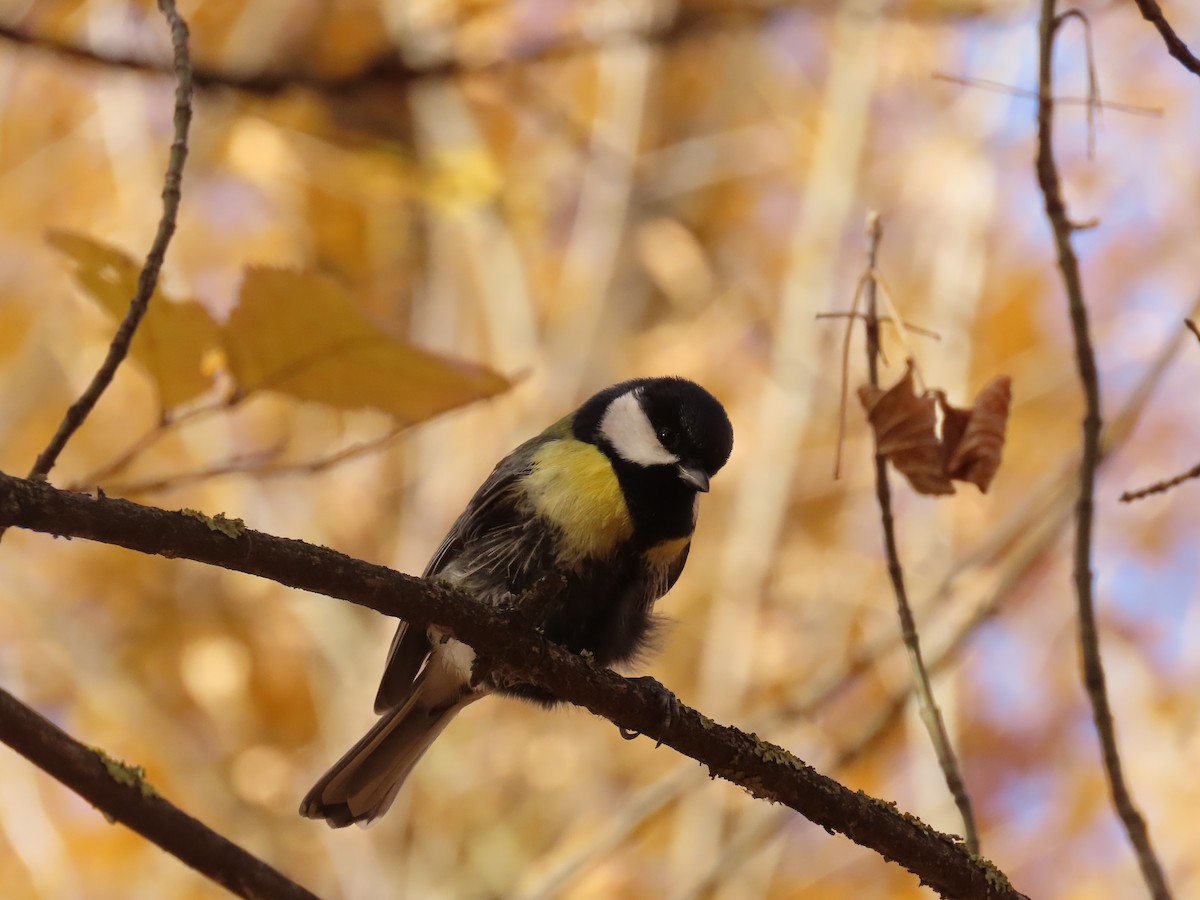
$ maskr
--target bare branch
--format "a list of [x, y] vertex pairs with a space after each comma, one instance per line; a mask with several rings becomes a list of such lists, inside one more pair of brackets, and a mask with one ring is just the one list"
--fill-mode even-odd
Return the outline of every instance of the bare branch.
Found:
[[[937, 332], [931, 329], [916, 325], [905, 320], [902, 324], [905, 329], [921, 336], [940, 341], [942, 336]], [[818, 313], [814, 316], [817, 320], [828, 319], [866, 319], [862, 313], [848, 312], [835, 312]], [[895, 324], [891, 316], [878, 316], [877, 321], [881, 324]]]
[[1184, 472], [1163, 480], [1158, 481], [1137, 490], [1123, 492], [1119, 498], [1120, 502], [1127, 503], [1139, 500], [1152, 495], [1166, 492], [1180, 484], [1193, 479], [1200, 478], [1200, 463]]
[[162, 193], [163, 209], [156, 234], [140, 274], [136, 294], [110, 345], [104, 361], [83, 393], [69, 408], [51, 441], [38, 457], [29, 474], [29, 478], [45, 478], [54, 466], [66, 443], [84, 422], [107, 387], [127, 354], [137, 328], [145, 314], [155, 289], [167, 248], [174, 232], [181, 195], [181, 179], [188, 148], [187, 139], [191, 118], [192, 75], [189, 56], [187, 26], [176, 10], [173, 0], [159, 0], [159, 5], [170, 26], [173, 51], [173, 62], [177, 83], [174, 112], [174, 134]]
[[1184, 322], [1186, 326], [1197, 339], [1200, 340], [1200, 329], [1191, 318], [1185, 318]]
[[[973, 853], [979, 853], [979, 836], [971, 804], [945, 724], [935, 698], [922, 654], [919, 636], [909, 602], [895, 531], [886, 455], [877, 451], [875, 455], [876, 494], [881, 516], [888, 571], [894, 589], [903, 642], [908, 654], [914, 681], [913, 689], [918, 699], [921, 718], [929, 735], [949, 790], [962, 817], [967, 847]], [[882, 234], [881, 220], [877, 212], [868, 215], [868, 264], [862, 291], [865, 304], [865, 325], [869, 383], [878, 388], [879, 322], [877, 315], [877, 253]], [[893, 318], [899, 314], [893, 309]]]
[[276, 461], [286, 448], [285, 443], [233, 456], [224, 462], [200, 469], [175, 473], [138, 481], [116, 482], [104, 486], [109, 492], [124, 495], [138, 495], [159, 492], [231, 475], [252, 475], [261, 480], [285, 476], [312, 475], [322, 473], [343, 463], [383, 449], [407, 429], [407, 424], [391, 428], [382, 435], [358, 442], [335, 452], [307, 460], [283, 463]]
[[617, 675], [542, 639], [517, 613], [490, 607], [465, 594], [310, 544], [218, 523], [196, 513], [169, 512], [124, 501], [63, 492], [47, 484], [0, 474], [0, 524], [113, 544], [146, 553], [185, 558], [264, 577], [284, 585], [340, 598], [421, 625], [435, 623], [502, 666], [506, 674], [542, 687], [560, 699], [584, 707], [622, 727], [661, 742], [704, 764], [711, 774], [738, 784], [754, 796], [785, 804], [828, 830], [836, 831], [904, 866], [945, 897], [1015, 900], [1021, 896], [996, 869], [957, 842], [887, 805], [821, 775], [784, 749], [733, 728], [719, 724], [686, 707], [664, 722], [658, 691]]
[[1053, 49], [1056, 33], [1064, 18], [1055, 14], [1056, 0], [1042, 0], [1039, 34], [1039, 99], [1038, 104], [1036, 173], [1057, 248], [1059, 264], [1067, 296], [1078, 370], [1085, 398], [1085, 415], [1082, 425], [1082, 455], [1079, 478], [1074, 559], [1074, 579], [1079, 618], [1079, 637], [1084, 681], [1091, 705], [1114, 805], [1130, 839], [1150, 893], [1158, 900], [1171, 897], [1164, 874], [1152, 847], [1146, 824], [1134, 804], [1123, 775], [1100, 649], [1096, 620], [1091, 559], [1096, 471], [1101, 458], [1102, 426], [1099, 379], [1078, 260], [1072, 242], [1074, 228], [1067, 214], [1053, 151]]
[[[591, 30], [586, 37], [558, 33], [527, 40], [511, 48], [508, 56], [472, 62], [451, 56], [415, 66], [404, 59], [398, 48], [390, 47], [347, 74], [329, 75], [314, 71], [310, 60], [298, 54], [287, 55], [279, 65], [250, 75], [199, 64], [193, 68], [194, 83], [201, 87], [225, 87], [268, 96], [293, 88], [306, 88], [327, 94], [342, 95], [388, 87], [404, 89], [421, 81], [442, 80], [507, 70], [513, 65], [568, 59], [594, 52], [605, 44], [636, 40], [667, 44], [758, 25], [771, 15], [778, 4], [769, 3], [706, 9], [700, 6], [686, 6], [673, 16], [615, 18], [612, 22]], [[164, 61], [151, 52], [124, 49], [109, 51], [45, 34], [35, 34], [14, 25], [0, 24], [0, 40], [41, 48], [82, 62], [155, 74], [165, 71]]]
[[854, 320], [860, 316], [858, 309], [866, 277], [865, 275], [857, 282], [850, 309], [846, 315], [848, 320], [843, 340], [841, 363], [841, 374], [838, 427], [833, 475], [834, 480], [840, 479], [842, 453], [845, 441], [848, 401], [849, 373], [849, 357]]
[[1175, 58], [1189, 71], [1200, 77], [1200, 60], [1193, 54], [1167, 21], [1159, 5], [1156, 0], [1134, 0], [1144, 19], [1154, 25], [1162, 37], [1171, 56]]
[[71, 491], [87, 490], [96, 485], [107, 487], [108, 480], [122, 473], [148, 450], [184, 425], [220, 413], [230, 411], [235, 401], [225, 400], [217, 404], [197, 406], [179, 413], [168, 410], [161, 411], [159, 420], [149, 429], [135, 440], [113, 460], [65, 485], [64, 489]]
[[[974, 77], [960, 76], [944, 72], [934, 71], [931, 77], [936, 80], [973, 88], [1005, 94], [1022, 99], [1037, 100], [1038, 96], [1036, 91], [1018, 87], [994, 80]], [[1096, 108], [1151, 118], [1161, 118], [1163, 114], [1162, 108], [1108, 101], [1104, 101], [1097, 97], [1056, 96], [1053, 101], [1060, 106], [1095, 106]]]
[[[1087, 122], [1087, 159], [1092, 160], [1095, 156], [1096, 114], [1101, 105], [1098, 78], [1096, 73], [1091, 24], [1090, 19], [1080, 9], [1072, 8], [1059, 15], [1056, 24], [1056, 31], [1067, 19], [1074, 19], [1080, 22], [1084, 32], [1084, 44], [1088, 84], [1086, 110]], [[1098, 226], [1098, 221], [1093, 219], [1085, 223], [1072, 223], [1073, 230], [1087, 230]]]
[[[1129, 503], [1153, 495], [1166, 492], [1180, 484], [1193, 479], [1200, 478], [1200, 463], [1182, 473], [1156, 482], [1145, 487], [1132, 491], [1123, 492], [1119, 498], [1120, 502]], [[1184, 318], [1185, 327], [1200, 341], [1200, 329], [1191, 318]]]
[[81, 743], [0, 688], [0, 740], [91, 803], [111, 821], [123, 823], [238, 897], [289, 900], [316, 900], [315, 896], [251, 854], [185, 813], [160, 796], [144, 779], [144, 773]]

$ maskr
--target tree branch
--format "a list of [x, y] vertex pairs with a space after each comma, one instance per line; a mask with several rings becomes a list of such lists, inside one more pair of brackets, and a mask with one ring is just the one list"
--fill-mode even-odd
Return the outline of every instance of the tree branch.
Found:
[[[680, 42], [692, 37], [724, 32], [732, 28], [761, 23], [787, 3], [777, 2], [750, 6], [706, 9], [701, 6], [686, 6], [673, 16], [645, 21], [637, 15], [590, 31], [586, 38], [560, 34], [553, 34], [507, 48], [507, 55], [475, 61], [451, 57], [419, 65], [409, 64], [394, 47], [364, 62], [357, 70], [343, 75], [328, 75], [313, 71], [305, 55], [289, 54], [282, 65], [265, 71], [243, 74], [200, 63], [193, 67], [194, 84], [203, 87], [225, 87], [256, 94], [273, 95], [292, 88], [306, 88], [326, 94], [343, 95], [385, 87], [405, 89], [419, 82], [503, 71], [515, 65], [568, 59], [596, 51], [603, 44], [628, 40], [646, 40], [664, 44]], [[158, 74], [166, 71], [165, 62], [153, 52], [124, 49], [111, 51], [32, 32], [17, 25], [0, 24], [0, 40], [42, 49], [86, 63]]]
[[316, 896], [168, 802], [147, 783], [140, 769], [115, 761], [98, 750], [82, 744], [0, 688], [0, 740], [90, 802], [111, 821], [121, 822], [239, 897], [267, 900], [317, 900]]
[[[877, 449], [874, 457], [876, 494], [881, 518], [888, 572], [894, 591], [902, 640], [908, 656], [921, 719], [927, 731], [948, 788], [962, 819], [967, 847], [973, 853], [979, 853], [980, 841], [972, 808], [955, 752], [934, 694], [922, 653], [919, 635], [910, 605], [896, 537], [886, 456]], [[868, 214], [868, 261], [864, 284], [866, 348], [869, 382], [874, 388], [879, 386], [878, 365], [880, 354], [880, 320], [877, 315], [877, 254], [882, 235], [882, 222], [877, 212]]]
[[1187, 481], [1200, 478], [1200, 463], [1186, 471], [1176, 475], [1156, 482], [1136, 490], [1123, 492], [1118, 499], [1123, 503], [1130, 503], [1157, 494], [1166, 492]]
[[1123, 774], [1100, 649], [1093, 590], [1092, 549], [1096, 471], [1101, 458], [1102, 421], [1098, 370], [1092, 341], [1078, 260], [1073, 247], [1072, 234], [1079, 227], [1070, 221], [1062, 195], [1060, 179], [1053, 151], [1053, 48], [1057, 32], [1066, 15], [1080, 15], [1074, 12], [1055, 15], [1056, 0], [1042, 0], [1039, 30], [1039, 98], [1038, 103], [1036, 173], [1057, 248], [1059, 266], [1066, 291], [1077, 365], [1085, 401], [1085, 415], [1082, 425], [1082, 452], [1079, 495], [1077, 503], [1073, 575], [1078, 608], [1080, 649], [1084, 683], [1091, 704], [1113, 803], [1137, 856], [1145, 882], [1155, 900], [1170, 898], [1165, 876], [1151, 844], [1145, 821], [1135, 806]]
[[[1188, 470], [1175, 476], [1160, 480], [1150, 485], [1136, 490], [1123, 492], [1119, 498], [1121, 503], [1129, 503], [1160, 493], [1164, 493], [1189, 480], [1200, 478], [1200, 463]], [[1184, 323], [1188, 330], [1200, 341], [1200, 329], [1191, 318], [1185, 318]]]
[[181, 197], [180, 189], [183, 169], [187, 154], [187, 137], [191, 119], [192, 75], [188, 51], [188, 32], [186, 24], [175, 9], [174, 0], [159, 0], [159, 5], [170, 27], [173, 50], [173, 64], [177, 82], [174, 111], [174, 134], [162, 191], [163, 208], [157, 231], [139, 277], [137, 290], [126, 315], [113, 338], [105, 358], [86, 389], [67, 411], [54, 436], [38, 457], [29, 474], [29, 478], [45, 478], [54, 466], [66, 443], [84, 422], [111, 381], [128, 352], [136, 330], [145, 314], [155, 289], [166, 251], [176, 226], [176, 219]]
[[993, 866], [969, 852], [953, 838], [898, 812], [894, 806], [851, 790], [820, 774], [784, 749], [733, 728], [720, 725], [685, 706], [666, 723], [661, 713], [660, 695], [654, 688], [623, 678], [540, 638], [517, 614], [487, 606], [457, 591], [315, 546], [242, 528], [240, 523], [209, 519], [193, 511], [169, 512], [121, 500], [62, 492], [47, 484], [0, 474], [0, 524], [112, 544], [145, 553], [180, 557], [264, 577], [281, 584], [352, 602], [421, 625], [436, 623], [521, 680], [543, 687], [558, 697], [669, 746], [707, 766], [710, 773], [738, 785], [754, 796], [785, 804], [827, 830], [835, 831], [907, 868], [944, 897], [978, 900], [1012, 900], [1022, 897]]
[[1162, 37], [1171, 56], [1175, 58], [1189, 71], [1200, 77], [1200, 60], [1193, 54], [1167, 21], [1159, 5], [1156, 0], [1134, 0], [1144, 19], [1154, 25]]

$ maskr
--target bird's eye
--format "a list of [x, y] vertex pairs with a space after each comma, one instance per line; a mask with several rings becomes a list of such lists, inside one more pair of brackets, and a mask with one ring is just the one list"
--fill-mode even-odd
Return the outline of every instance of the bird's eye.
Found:
[[661, 445], [669, 451], [673, 451], [677, 448], [679, 441], [679, 435], [677, 431], [670, 427], [665, 426], [657, 429], [657, 437]]

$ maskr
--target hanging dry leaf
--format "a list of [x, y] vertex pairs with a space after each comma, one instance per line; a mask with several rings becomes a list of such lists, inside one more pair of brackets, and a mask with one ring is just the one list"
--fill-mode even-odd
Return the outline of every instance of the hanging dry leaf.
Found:
[[919, 493], [932, 495], [953, 494], [954, 488], [946, 474], [944, 448], [936, 433], [937, 420], [936, 399], [931, 395], [916, 396], [913, 384], [913, 370], [910, 363], [903, 377], [888, 390], [869, 385], [860, 386], [858, 392], [875, 434], [877, 451], [888, 458], [896, 469], [904, 475]]
[[[206, 392], [212, 385], [211, 375], [204, 363], [205, 356], [220, 347], [219, 328], [204, 307], [196, 301], [178, 301], [157, 288], [129, 348], [133, 358], [148, 371], [154, 380], [164, 409], [174, 408]], [[53, 230], [46, 234], [47, 243], [74, 261], [74, 278], [81, 289], [119, 321], [124, 317], [136, 292], [141, 266], [119, 249], [80, 234]]]
[[508, 381], [490, 369], [428, 352], [384, 333], [359, 310], [347, 292], [333, 280], [318, 274], [259, 268], [247, 269], [238, 301], [226, 324], [225, 335], [230, 372], [242, 391], [271, 390], [345, 409], [373, 408], [389, 414], [400, 423], [415, 423], [466, 403], [496, 394], [508, 388]]
[[952, 443], [945, 427], [942, 432], [949, 455], [947, 469], [951, 478], [975, 484], [982, 493], [986, 492], [999, 467], [1005, 439], [1005, 430], [1011, 402], [1011, 379], [1007, 376], [998, 376], [988, 383], [978, 394], [971, 410], [959, 410], [945, 404], [948, 422], [952, 408], [956, 415], [967, 415], [961, 439]]
[[916, 395], [913, 383], [913, 368], [911, 359], [903, 376], [888, 390], [869, 385], [859, 387], [858, 392], [875, 434], [877, 451], [886, 457], [920, 494], [947, 495], [955, 492], [952, 480], [971, 482], [985, 494], [999, 467], [1011, 397], [1011, 381], [1006, 375], [995, 378], [978, 394], [974, 406], [964, 409], [951, 406], [939, 390]]

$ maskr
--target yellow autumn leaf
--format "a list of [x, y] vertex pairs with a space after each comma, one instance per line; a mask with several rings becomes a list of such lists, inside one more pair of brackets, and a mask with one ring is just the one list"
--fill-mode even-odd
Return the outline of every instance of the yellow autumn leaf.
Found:
[[[210, 367], [204, 365], [205, 356], [220, 347], [219, 328], [203, 306], [194, 300], [176, 301], [157, 288], [129, 349], [133, 358], [146, 369], [154, 380], [164, 408], [170, 409], [193, 399], [211, 388]], [[123, 319], [136, 292], [141, 266], [117, 248], [83, 235], [66, 231], [52, 230], [46, 234], [47, 243], [74, 262], [73, 274], [78, 286], [119, 322]]]
[[238, 303], [230, 315], [225, 330], [227, 356], [231, 374], [242, 391], [271, 390], [344, 409], [373, 408], [389, 414], [401, 423], [416, 423], [463, 404], [502, 392], [510, 383], [491, 369], [428, 352], [384, 333], [362, 314], [346, 291], [332, 279], [317, 273], [251, 268], [246, 271]]

